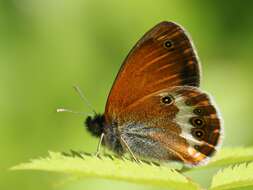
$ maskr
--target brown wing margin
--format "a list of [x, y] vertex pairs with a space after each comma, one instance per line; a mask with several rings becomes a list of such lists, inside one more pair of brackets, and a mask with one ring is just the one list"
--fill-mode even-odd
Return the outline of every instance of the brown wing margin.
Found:
[[122, 65], [120, 70], [115, 80], [107, 101], [105, 113], [110, 116], [114, 115], [133, 103], [153, 92], [166, 88], [176, 86], [183, 86], [185, 85], [198, 87], [200, 82], [200, 76], [198, 59], [191, 42], [184, 29], [178, 25], [172, 22], [161, 22], [149, 31], [141, 38], [130, 52]]

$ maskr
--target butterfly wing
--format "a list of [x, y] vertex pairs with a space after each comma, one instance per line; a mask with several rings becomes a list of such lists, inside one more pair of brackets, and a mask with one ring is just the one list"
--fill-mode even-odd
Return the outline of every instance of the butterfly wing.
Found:
[[[201, 163], [209, 157], [214, 152], [219, 141], [221, 132], [220, 121], [216, 110], [207, 94], [204, 93], [197, 89], [200, 81], [200, 74], [198, 60], [192, 44], [182, 27], [172, 22], [163, 22], [157, 25], [144, 35], [131, 51], [124, 62], [116, 78], [108, 98], [105, 111], [105, 120], [108, 125], [118, 125], [116, 133], [120, 135], [135, 154], [144, 157], [152, 158], [160, 160], [179, 160], [190, 165], [196, 165]], [[168, 97], [173, 97], [173, 103], [168, 106], [161, 105], [161, 97], [168, 94]], [[195, 126], [195, 120], [206, 124], [199, 128]]]
[[[132, 151], [137, 155], [141, 157], [158, 160], [175, 160], [183, 162], [188, 165], [199, 165], [205, 163], [217, 149], [221, 143], [222, 131], [220, 118], [218, 112], [208, 94], [205, 93], [195, 87], [185, 86], [179, 86], [158, 91], [150, 95], [127, 110], [132, 115], [124, 119], [127, 119], [119, 124], [119, 129], [123, 139], [124, 139]], [[171, 98], [171, 101], [165, 103], [164, 98]]]
[[141, 38], [130, 52], [123, 64], [117, 76], [107, 100], [106, 108], [105, 112], [109, 115], [116, 115], [126, 107], [135, 103], [147, 95], [158, 90], [174, 86], [186, 85], [193, 86], [199, 86], [200, 76], [198, 60], [192, 44], [184, 29], [175, 23], [169, 22], [161, 22], [149, 31]]

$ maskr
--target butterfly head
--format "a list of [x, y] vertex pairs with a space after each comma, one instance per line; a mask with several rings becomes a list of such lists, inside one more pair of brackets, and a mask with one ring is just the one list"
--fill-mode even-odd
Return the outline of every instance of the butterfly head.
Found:
[[105, 120], [104, 115], [99, 114], [95, 114], [93, 117], [89, 116], [86, 118], [85, 122], [84, 122], [87, 129], [91, 134], [97, 137], [100, 137], [104, 130], [104, 128], [105, 124], [104, 126]]

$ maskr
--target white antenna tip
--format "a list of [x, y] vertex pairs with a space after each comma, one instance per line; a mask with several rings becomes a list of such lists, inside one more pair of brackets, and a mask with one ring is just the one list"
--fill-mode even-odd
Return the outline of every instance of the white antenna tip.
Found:
[[87, 115], [87, 114], [83, 112], [79, 112], [68, 109], [63, 108], [60, 108], [56, 109], [56, 112], [59, 112], [57, 113], [62, 112], [67, 112], [76, 114]]
[[67, 110], [63, 108], [59, 108], [55, 110], [57, 111], [55, 112], [65, 112]]

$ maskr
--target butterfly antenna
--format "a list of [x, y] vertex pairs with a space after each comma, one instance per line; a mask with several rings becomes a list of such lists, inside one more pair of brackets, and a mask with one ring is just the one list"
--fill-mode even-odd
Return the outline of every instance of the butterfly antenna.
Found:
[[88, 100], [84, 95], [81, 90], [78, 86], [74, 85], [73, 87], [76, 92], [77, 92], [80, 97], [89, 108], [93, 111], [96, 116], [97, 114], [95, 110]]
[[62, 112], [67, 112], [76, 114], [85, 115], [89, 115], [87, 113], [83, 112], [74, 111], [69, 109], [63, 108], [59, 108], [55, 110], [57, 111], [55, 112], [59, 112], [57, 113]]

